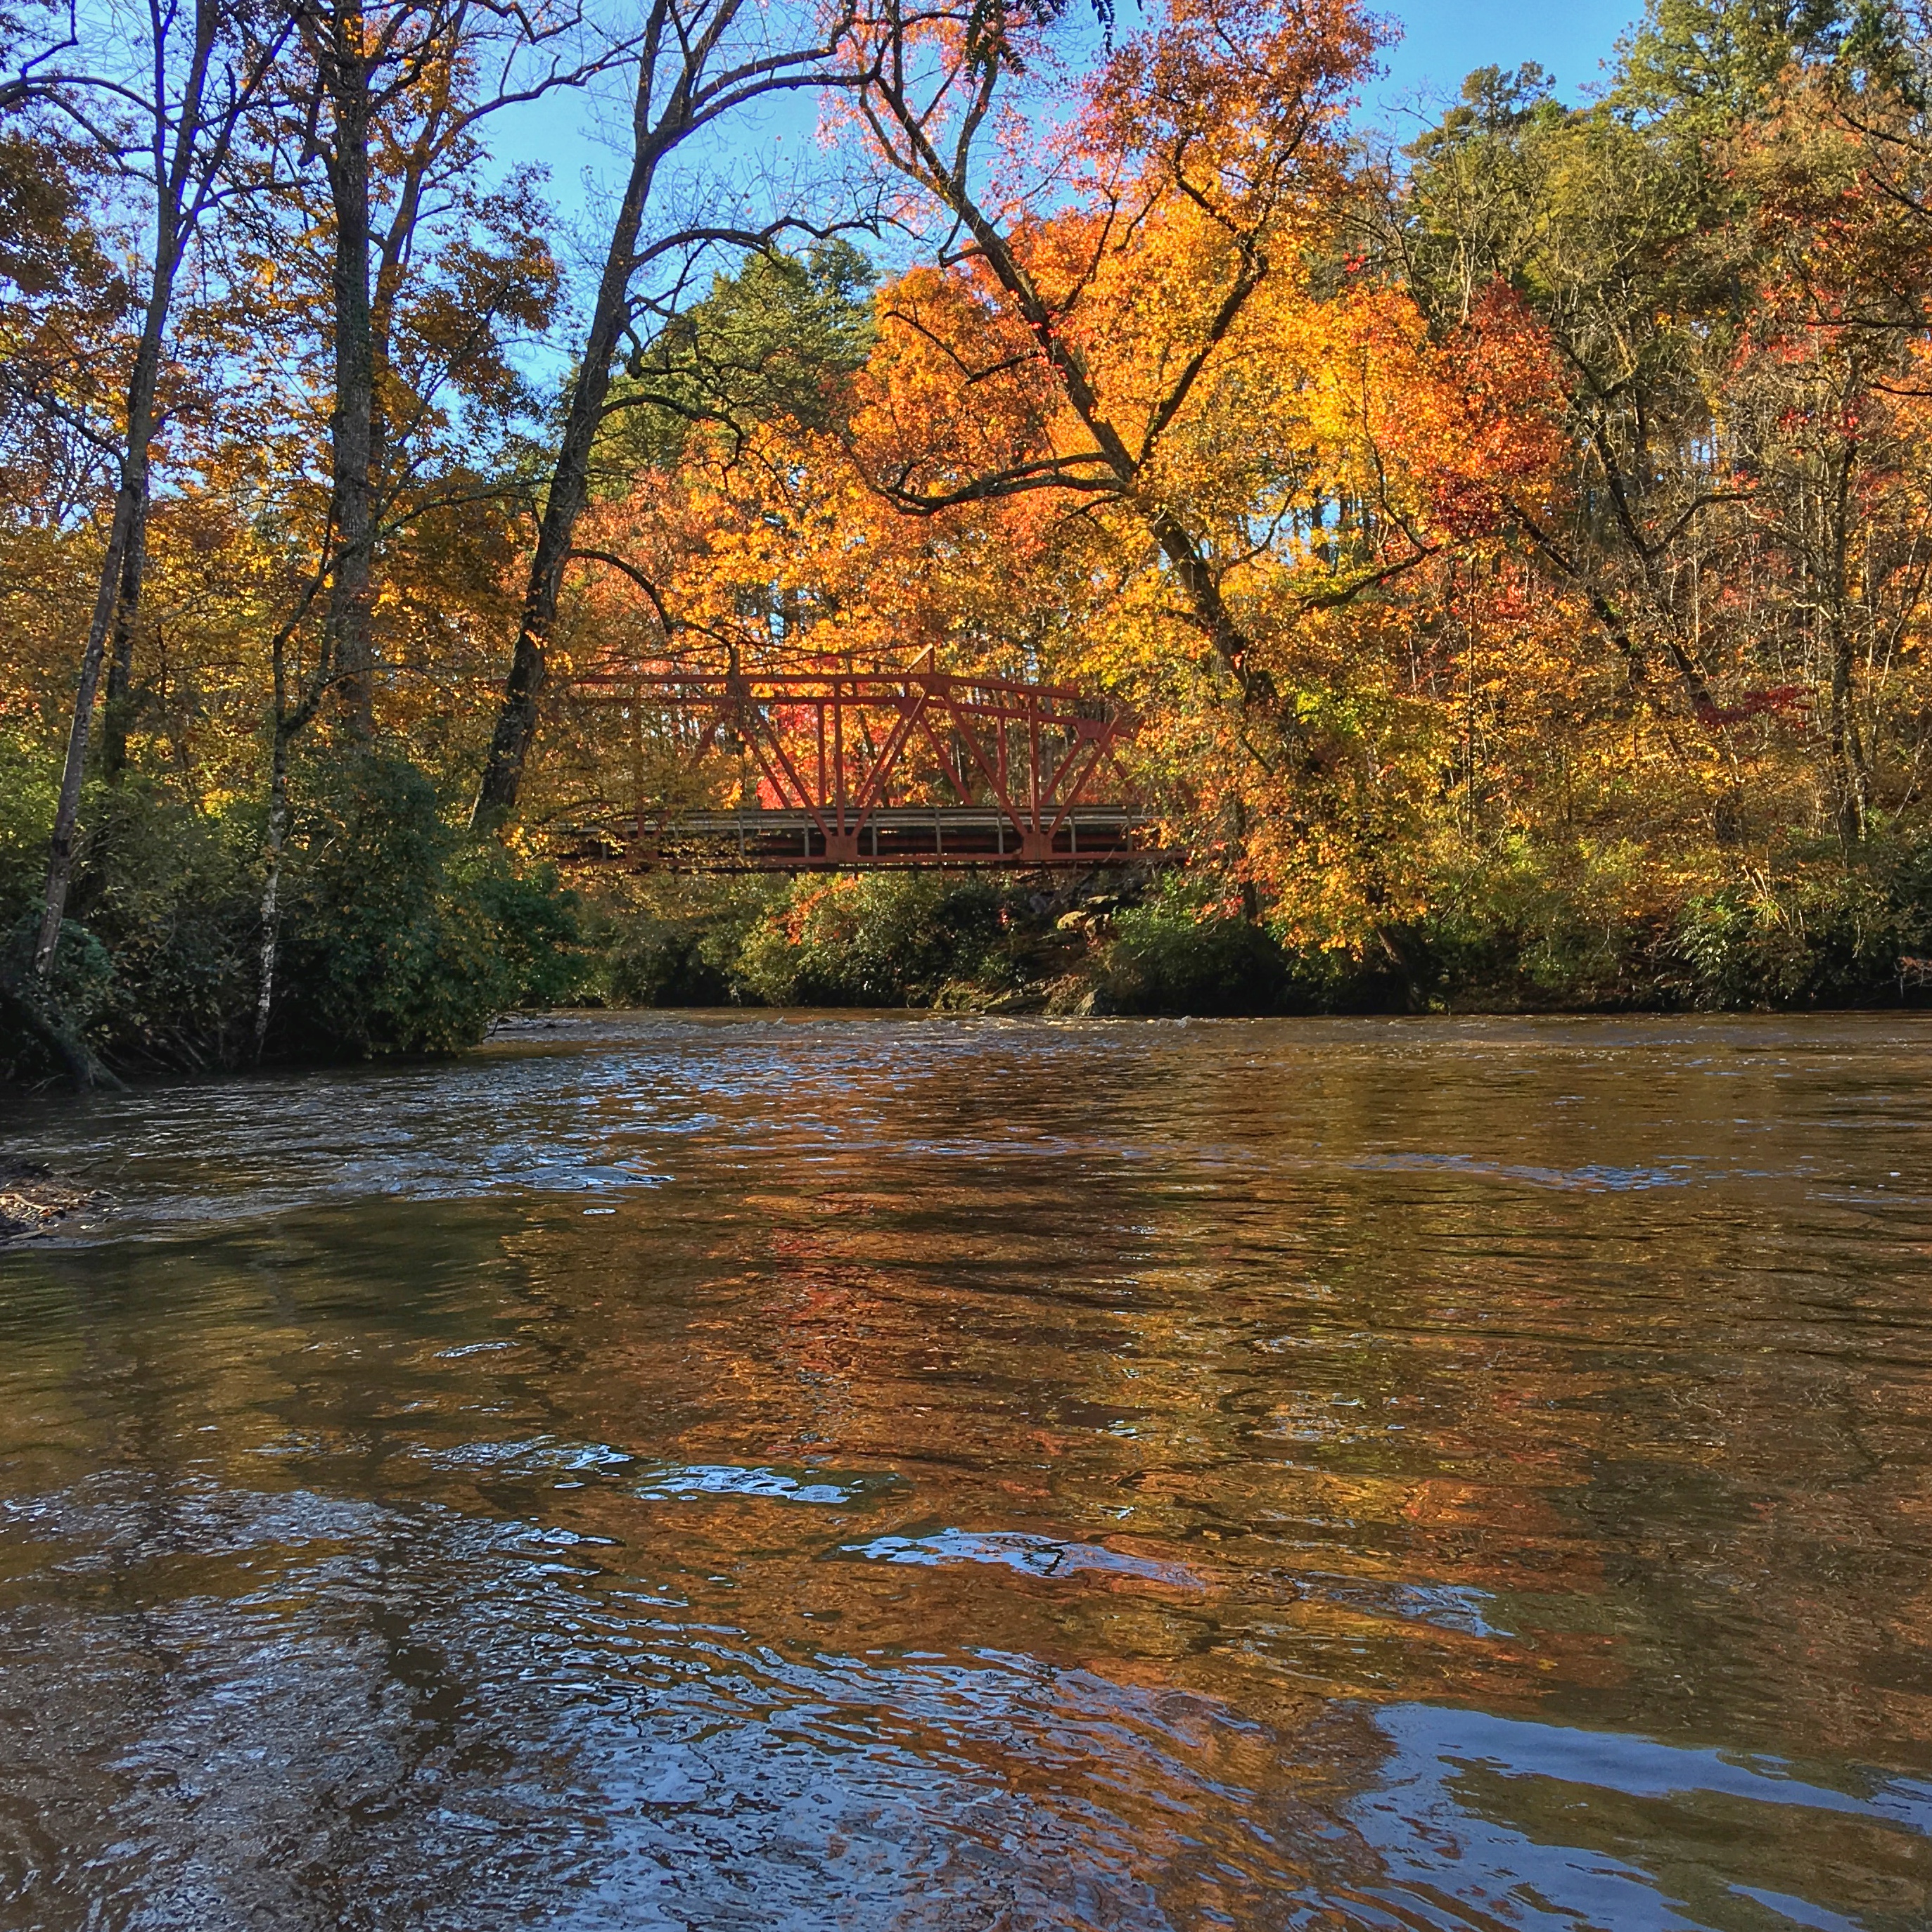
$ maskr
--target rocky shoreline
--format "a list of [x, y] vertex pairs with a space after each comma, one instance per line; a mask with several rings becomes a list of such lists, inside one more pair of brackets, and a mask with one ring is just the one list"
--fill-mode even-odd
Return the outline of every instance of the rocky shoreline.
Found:
[[0, 1244], [41, 1232], [97, 1197], [95, 1192], [78, 1186], [41, 1164], [0, 1157]]

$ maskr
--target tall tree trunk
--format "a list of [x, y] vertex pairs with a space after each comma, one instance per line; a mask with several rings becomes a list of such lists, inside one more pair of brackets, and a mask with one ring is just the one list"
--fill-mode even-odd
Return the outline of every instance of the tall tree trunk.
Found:
[[629, 289], [642, 218], [661, 150], [644, 139], [646, 75], [640, 75], [638, 148], [613, 230], [584, 352], [575, 378], [529, 574], [512, 662], [471, 820], [473, 831], [495, 827], [514, 811], [538, 723], [538, 703], [548, 679], [548, 651], [576, 526], [588, 499], [590, 460], [608, 393], [617, 344], [628, 320]]
[[[138, 599], [149, 485], [149, 452], [156, 425], [156, 402], [163, 346], [190, 214], [190, 189], [202, 134], [205, 92], [216, 38], [219, 0], [196, 0], [194, 41], [170, 144], [157, 136], [156, 202], [150, 290], [129, 381], [118, 484], [86, 644], [83, 651], [50, 844], [48, 874], [33, 964], [33, 973], [44, 993], [50, 982], [74, 868], [79, 808], [96, 698], [110, 633], [118, 619], [131, 627], [134, 613], [124, 600], [130, 589]], [[152, 106], [159, 122], [166, 118], [166, 104], [159, 90]], [[158, 40], [154, 51], [158, 67], [164, 64], [166, 51]]]
[[588, 495], [591, 460], [605, 410], [618, 344], [631, 320], [631, 286], [641, 264], [682, 241], [764, 245], [789, 224], [780, 220], [752, 232], [706, 221], [675, 236], [659, 236], [641, 256], [638, 242], [658, 167], [686, 138], [753, 100], [817, 83], [811, 76], [837, 54], [853, 19], [849, 8], [818, 20], [812, 43], [783, 49], [727, 49], [734, 26], [747, 10], [747, 0], [697, 0], [681, 8], [671, 0], [647, 0], [636, 59], [631, 169], [615, 218], [526, 582], [517, 638], [471, 820], [472, 830], [496, 826], [514, 810], [537, 726], [563, 577]]
[[330, 46], [324, 70], [334, 126], [327, 170], [335, 225], [332, 284], [335, 396], [332, 425], [332, 530], [335, 552], [326, 621], [350, 734], [364, 743], [374, 736], [373, 640], [375, 370], [370, 280], [369, 148], [371, 111], [364, 15], [358, 0], [346, 0], [329, 22]]
[[133, 482], [130, 457], [124, 453], [122, 482], [117, 493], [92, 620], [82, 656], [50, 848], [49, 868], [33, 962], [34, 975], [44, 988], [51, 979], [74, 867], [80, 798], [85, 770], [94, 702], [100, 680], [108, 631], [118, 596], [122, 560], [127, 549], [140, 485]]
[[133, 656], [144, 582], [146, 556], [147, 504], [145, 493], [122, 560], [119, 592], [112, 625], [106, 654], [106, 684], [101, 723], [101, 770], [110, 783], [118, 784], [127, 769], [128, 732], [132, 721]]
[[177, 236], [174, 213], [165, 209], [158, 225], [154, 278], [129, 385], [121, 475], [77, 685], [52, 837], [42, 920], [34, 956], [34, 974], [44, 986], [50, 980], [74, 868], [79, 808], [93, 716], [109, 634], [122, 607], [125, 569], [143, 529], [148, 484], [148, 454], [154, 426], [154, 407], [163, 337], [173, 288]]
[[290, 701], [287, 656], [289, 645], [322, 588], [328, 560], [323, 558], [302, 595], [270, 641], [273, 703], [268, 812], [264, 848], [264, 879], [260, 914], [260, 936], [256, 1006], [252, 1042], [253, 1059], [259, 1063], [266, 1043], [273, 1006], [279, 956], [279, 886], [288, 824], [289, 770], [292, 744], [318, 715], [335, 682], [326, 629], [316, 658], [292, 705]]

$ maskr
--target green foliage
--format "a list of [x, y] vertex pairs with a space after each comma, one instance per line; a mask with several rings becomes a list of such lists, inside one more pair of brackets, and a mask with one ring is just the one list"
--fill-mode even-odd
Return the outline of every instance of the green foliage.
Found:
[[770, 875], [696, 877], [657, 873], [620, 881], [587, 902], [583, 922], [591, 962], [582, 988], [584, 996], [611, 1006], [710, 1006], [730, 1004], [744, 996], [736, 971], [739, 956], [758, 922], [788, 899], [790, 882]]
[[[56, 956], [52, 1005], [65, 1026], [118, 1066], [196, 1068], [228, 1062], [240, 1048], [252, 984], [256, 914], [250, 863], [256, 842], [245, 824], [199, 814], [147, 783], [132, 782], [121, 788], [92, 785], [84, 799], [88, 842]], [[1, 970], [16, 988], [27, 983], [47, 862], [40, 801], [28, 799], [17, 812], [0, 814], [0, 886], [11, 937]], [[16, 1074], [46, 1070], [40, 1046], [30, 1039], [0, 1047]]]
[[1634, 872], [1641, 872], [1642, 855], [1630, 846], [1600, 846], [1582, 840], [1542, 844], [1518, 835], [1444, 878], [1427, 915], [1383, 932], [1378, 1000], [1368, 1000], [1369, 987], [1357, 987], [1364, 1001], [1419, 1011], [1449, 1007], [1615, 1009], [1642, 1002], [1648, 990], [1648, 961], [1655, 935], [1652, 926], [1628, 913]]
[[[573, 898], [547, 868], [520, 871], [495, 842], [472, 840], [448, 824], [428, 778], [402, 760], [359, 757], [310, 770], [299, 792], [284, 861], [277, 992], [268, 1051], [274, 1056], [337, 1058], [386, 1052], [444, 1052], [476, 1042], [496, 1012], [519, 1005], [553, 1004], [575, 994], [584, 966]], [[251, 1052], [261, 946], [262, 824], [258, 810], [202, 814], [144, 782], [91, 787], [86, 799], [86, 846], [57, 955], [52, 992], [58, 1018], [110, 1066], [126, 1071], [213, 1069], [240, 1064]], [[15, 988], [26, 985], [44, 878], [46, 800], [26, 790], [0, 797], [0, 974]], [[16, 1005], [0, 1002], [0, 1077], [39, 1078], [58, 1070]]]
[[1849, 861], [1836, 844], [1802, 850], [1660, 911], [1641, 844], [1510, 842], [1442, 880], [1436, 899], [1420, 916], [1384, 925], [1363, 951], [1293, 949], [1241, 910], [1238, 887], [1208, 874], [1175, 871], [1095, 896], [1093, 879], [1046, 889], [1036, 876], [886, 872], [790, 880], [650, 877], [609, 890], [586, 910], [585, 995], [613, 1005], [862, 1005], [1205, 1016], [1324, 1012], [1792, 1007], [1895, 1004], [1932, 984], [1932, 836], [1881, 832]]
[[902, 1006], [927, 1004], [948, 981], [973, 979], [993, 964], [1012, 914], [998, 887], [979, 877], [908, 871], [866, 873], [851, 878], [800, 879], [785, 904], [773, 909], [749, 934], [735, 964], [735, 983], [751, 999], [770, 1005]]
[[48, 840], [54, 815], [56, 773], [41, 747], [0, 732], [0, 909], [4, 909], [8, 924], [24, 912], [45, 878]]
[[1831, 60], [1862, 9], [1846, 0], [1651, 0], [1642, 23], [1622, 45], [1618, 76], [1609, 100], [1614, 110], [1649, 120], [1676, 119], [1696, 133], [1715, 134], [1760, 110], [1793, 59]]
[[412, 766], [398, 760], [359, 757], [332, 770], [301, 804], [290, 847], [276, 1042], [284, 1050], [317, 1057], [452, 1051], [480, 1040], [491, 1017], [508, 1006], [555, 1000], [572, 989], [576, 977], [574, 908], [548, 874], [520, 877], [494, 842], [473, 842], [448, 825], [430, 782]]
[[1339, 992], [1338, 1004], [1426, 1010], [1789, 1009], [1895, 1005], [1932, 978], [1932, 838], [1882, 832], [1849, 856], [1835, 843], [1791, 848], [1720, 886], [1690, 894], [1672, 911], [1630, 912], [1645, 879], [1646, 856], [1640, 848], [1534, 850], [1522, 843], [1453, 882], [1426, 917], [1383, 934], [1384, 961], [1364, 961]]
[[[1114, 922], [1114, 938], [1105, 952], [1101, 982], [1105, 1006], [1115, 1012], [1216, 1015], [1270, 1012], [1296, 1004], [1304, 1010], [1318, 1004], [1308, 986], [1293, 986], [1289, 961], [1274, 937], [1214, 892], [1214, 882], [1198, 876], [1174, 873], [1163, 878], [1144, 904], [1123, 909]], [[1304, 980], [1319, 981], [1321, 968], [1312, 961]]]
[[218, 817], [199, 813], [152, 784], [134, 781], [121, 787], [95, 786], [87, 802], [88, 845], [69, 910], [112, 960], [112, 989], [98, 1008], [82, 1013], [62, 998], [62, 1010], [104, 1055], [124, 1066], [197, 1067], [231, 1064], [247, 1040], [259, 944], [256, 863], [260, 830], [246, 813]]
[[1924, 986], [1932, 944], [1932, 836], [1881, 832], [1848, 863], [1834, 845], [1800, 855], [1778, 876], [1768, 874], [1691, 899], [1682, 908], [1660, 962], [1659, 990], [1668, 1000], [1705, 1009], [1817, 1007], [1890, 1004]]
[[814, 246], [803, 259], [782, 253], [751, 256], [736, 274], [716, 275], [709, 295], [672, 321], [632, 361], [611, 392], [614, 418], [599, 456], [626, 477], [638, 468], [674, 465], [694, 424], [710, 422], [740, 426], [785, 418], [808, 429], [825, 427], [835, 418], [842, 379], [863, 368], [874, 334], [868, 290], [875, 274], [868, 260], [850, 244], [834, 241]]
[[[72, 920], [64, 920], [58, 944], [51, 991], [53, 1006], [70, 1027], [81, 1033], [98, 1030], [100, 1016], [110, 1005], [113, 991], [114, 962], [111, 954], [92, 932]], [[37, 908], [19, 915], [0, 949], [0, 978], [9, 988], [26, 987], [41, 919]], [[16, 1072], [24, 1049], [31, 1049], [32, 1042], [8, 1042], [0, 1053], [0, 1073]]]

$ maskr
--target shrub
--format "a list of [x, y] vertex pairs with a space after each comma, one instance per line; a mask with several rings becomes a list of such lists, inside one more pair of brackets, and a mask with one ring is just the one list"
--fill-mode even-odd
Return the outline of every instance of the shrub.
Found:
[[[1294, 985], [1288, 958], [1271, 934], [1244, 917], [1209, 879], [1176, 873], [1164, 875], [1143, 904], [1122, 909], [1114, 921], [1114, 935], [1102, 962], [1101, 987], [1106, 1004], [1119, 1013], [1252, 1014], [1320, 1004], [1310, 988]], [[1320, 962], [1310, 961], [1304, 980], [1318, 976]]]
[[736, 978], [736, 962], [747, 939], [761, 920], [788, 896], [790, 882], [774, 875], [686, 875], [651, 873], [613, 879], [590, 900], [584, 911], [585, 939], [592, 958], [583, 987], [586, 996], [612, 1006], [712, 1006], [729, 1004], [746, 995]]
[[1012, 914], [998, 887], [979, 877], [908, 870], [799, 879], [786, 902], [774, 908], [751, 931], [738, 957], [733, 978], [742, 995], [772, 1005], [898, 1006], [926, 1004], [948, 980], [974, 978], [992, 964]]
[[548, 871], [520, 875], [498, 846], [471, 840], [448, 824], [428, 778], [406, 761], [362, 756], [329, 768], [301, 802], [290, 840], [274, 1040], [278, 1049], [310, 1058], [448, 1052], [481, 1040], [491, 1017], [507, 1007], [566, 997], [580, 974], [574, 902]]
[[[256, 921], [250, 869], [256, 842], [244, 824], [196, 812], [148, 784], [134, 780], [120, 788], [91, 785], [84, 801], [86, 836], [56, 958], [52, 1004], [63, 1024], [110, 1063], [123, 1067], [198, 1067], [226, 1064], [246, 1034], [241, 1013], [252, 993]], [[13, 986], [24, 986], [39, 920], [46, 859], [44, 844], [30, 867], [9, 868], [13, 920], [3, 970]], [[16, 1075], [50, 1072], [44, 1042], [30, 1038], [13, 1058]]]
[[1922, 960], [1932, 948], [1932, 838], [1882, 830], [1848, 862], [1835, 844], [1792, 851], [1775, 872], [1692, 897], [1682, 908], [1661, 951], [1657, 977], [1660, 993], [1676, 1003], [1706, 1008], [1822, 1006], [1896, 1003], [1904, 994], [1910, 961]]
[[[508, 1006], [556, 1002], [574, 992], [582, 967], [573, 900], [548, 868], [519, 869], [495, 842], [473, 841], [446, 823], [430, 782], [406, 762], [363, 756], [322, 763], [305, 772], [286, 847], [272, 1054], [329, 1059], [384, 1052], [448, 1051], [480, 1040], [492, 1016]], [[59, 1020], [112, 1067], [197, 1070], [235, 1066], [252, 1050], [260, 947], [262, 813], [254, 806], [202, 813], [139, 778], [117, 787], [90, 786], [83, 817], [87, 836], [56, 960], [52, 994]], [[38, 800], [0, 812], [0, 974], [7, 986], [25, 985], [46, 861], [30, 847]], [[16, 1000], [0, 1003], [0, 1076], [37, 1078], [59, 1070], [48, 1039]]]

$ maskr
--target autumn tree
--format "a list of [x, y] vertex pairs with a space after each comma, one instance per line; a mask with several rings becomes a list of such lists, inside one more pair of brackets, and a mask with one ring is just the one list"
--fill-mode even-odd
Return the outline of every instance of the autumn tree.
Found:
[[[1259, 289], [1312, 239], [1345, 167], [1339, 117], [1374, 49], [1373, 30], [1342, 0], [1276, 7], [1264, 0], [1184, 0], [1105, 57], [1058, 130], [1028, 129], [1046, 165], [1028, 166], [1018, 136], [994, 155], [1004, 94], [1046, 50], [1054, 11], [904, 8], [894, 2], [868, 14], [860, 32], [871, 63], [856, 108], [880, 161], [903, 185], [903, 212], [940, 244], [942, 266], [904, 286], [882, 319], [888, 332], [937, 354], [968, 389], [1004, 391], [990, 429], [1002, 446], [883, 448], [874, 458], [874, 480], [901, 509], [927, 515], [968, 502], [1046, 490], [1132, 510], [1158, 546], [1214, 659], [1249, 696], [1261, 692], [1250, 640], [1222, 590], [1226, 565], [1186, 503], [1171, 458], [1190, 411]], [[1138, 321], [1158, 341], [1124, 340]], [[960, 324], [970, 316], [981, 341], [962, 341]], [[1126, 278], [1138, 284], [1132, 305], [1123, 299]]]
[[1725, 394], [1724, 420], [1748, 488], [1738, 531], [1752, 554], [1737, 559], [1762, 584], [1760, 650], [1813, 691], [1826, 815], [1848, 843], [1864, 837], [1876, 808], [1894, 811], [1914, 794], [1926, 746], [1912, 669], [1932, 564], [1932, 470], [1927, 466], [1932, 381], [1923, 345], [1932, 289], [1924, 266], [1923, 220], [1891, 152], [1875, 149], [1870, 126], [1881, 115], [1895, 125], [1898, 107], [1873, 98], [1884, 82], [1850, 89], [1844, 76], [1796, 86], [1784, 110], [1732, 143], [1732, 166], [1751, 192], [1760, 271]]

